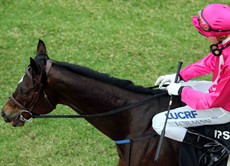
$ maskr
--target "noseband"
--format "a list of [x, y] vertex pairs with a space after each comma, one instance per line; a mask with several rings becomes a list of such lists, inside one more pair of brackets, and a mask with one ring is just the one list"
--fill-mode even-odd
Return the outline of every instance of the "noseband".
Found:
[[[23, 106], [23, 104], [22, 104], [18, 101], [16, 99], [13, 95], [13, 93], [10, 97], [10, 98], [14, 103], [15, 104], [23, 110], [20, 113], [19, 120], [24, 121], [24, 122], [29, 121], [29, 120], [32, 116], [32, 111], [34, 107], [38, 101], [39, 97], [41, 92], [43, 92], [43, 95], [47, 102], [53, 110], [55, 107], [51, 102], [48, 96], [44, 90], [42, 90], [43, 84], [41, 83], [42, 77], [42, 68], [39, 64], [41, 71], [41, 73], [39, 79], [36, 79], [30, 74], [29, 69], [32, 67], [28, 66], [28, 68], [26, 70], [26, 75], [32, 80], [36, 82], [36, 85], [32, 88], [36, 88], [35, 94], [34, 94], [30, 103], [32, 103], [27, 107]], [[49, 60], [47, 60], [46, 65], [46, 75], [47, 75], [52, 65], [52, 62]], [[29, 118], [26, 118], [27, 117]]]

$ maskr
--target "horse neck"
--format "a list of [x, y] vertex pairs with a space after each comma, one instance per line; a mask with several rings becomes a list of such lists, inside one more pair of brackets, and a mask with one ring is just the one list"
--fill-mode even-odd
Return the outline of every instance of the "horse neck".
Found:
[[[83, 76], [65, 69], [61, 69], [60, 67], [54, 65], [51, 69], [49, 74], [48, 81], [49, 86], [52, 90], [54, 94], [53, 96], [56, 96], [56, 104], [62, 104], [67, 105], [80, 114], [92, 114], [111, 111], [117, 108], [120, 108], [130, 103], [136, 102], [145, 97], [145, 95], [136, 93], [120, 88], [116, 86], [99, 81], [98, 80]], [[118, 115], [113, 115], [105, 117], [95, 118], [91, 119], [87, 118], [86, 120], [88, 121], [102, 132], [108, 136], [113, 139], [121, 138], [125, 137], [129, 133], [131, 129], [130, 125], [134, 119], [132, 111], [126, 111], [126, 113], [122, 113]], [[136, 127], [133, 124], [132, 127]]]

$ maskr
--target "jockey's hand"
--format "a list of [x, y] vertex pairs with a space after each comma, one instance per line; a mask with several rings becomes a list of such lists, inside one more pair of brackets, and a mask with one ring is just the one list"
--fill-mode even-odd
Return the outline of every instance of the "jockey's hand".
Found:
[[[158, 85], [159, 83], [159, 88], [163, 88], [161, 87], [165, 84], [169, 84], [175, 81], [176, 74], [168, 74], [170, 75], [165, 75], [158, 77], [158, 78], [155, 83], [155, 85]], [[179, 76], [177, 82], [181, 81], [180, 80]]]
[[169, 95], [178, 95], [176, 96], [181, 95], [182, 89], [185, 87], [183, 86], [178, 83], [173, 83], [173, 82], [168, 85], [170, 86], [167, 86], [167, 90]]

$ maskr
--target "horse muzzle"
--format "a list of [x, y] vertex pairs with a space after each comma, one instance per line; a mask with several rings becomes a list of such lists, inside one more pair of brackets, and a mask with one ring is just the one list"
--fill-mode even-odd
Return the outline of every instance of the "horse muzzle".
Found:
[[16, 108], [11, 107], [10, 105], [6, 104], [3, 108], [1, 114], [5, 122], [10, 123], [15, 127], [23, 126], [25, 122], [26, 120], [27, 122], [27, 117], [24, 117], [24, 112], [28, 112], [29, 111], [21, 110], [20, 110]]

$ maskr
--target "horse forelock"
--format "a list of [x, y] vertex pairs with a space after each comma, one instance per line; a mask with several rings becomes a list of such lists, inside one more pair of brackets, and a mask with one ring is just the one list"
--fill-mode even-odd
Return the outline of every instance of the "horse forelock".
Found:
[[158, 89], [146, 88], [144, 87], [139, 85], [135, 85], [132, 81], [113, 77], [108, 74], [102, 73], [94, 70], [87, 67], [82, 66], [74, 64], [70, 64], [70, 63], [54, 61], [54, 63], [60, 67], [64, 68], [72, 72], [77, 73], [83, 76], [91, 78], [105, 83], [111, 84], [115, 86], [138, 93], [153, 95], [158, 94], [162, 91]]
[[48, 55], [44, 53], [45, 54], [40, 54], [36, 55], [35, 60], [37, 62], [41, 65], [44, 66], [46, 65], [46, 61], [49, 59]]

